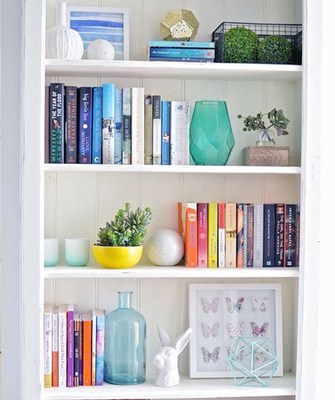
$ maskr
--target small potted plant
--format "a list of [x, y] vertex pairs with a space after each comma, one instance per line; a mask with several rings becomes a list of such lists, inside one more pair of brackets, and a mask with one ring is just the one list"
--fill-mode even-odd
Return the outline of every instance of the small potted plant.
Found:
[[143, 251], [143, 242], [147, 231], [147, 227], [150, 223], [152, 219], [152, 210], [148, 207], [142, 209], [138, 207], [136, 210], [132, 210], [130, 204], [126, 203], [124, 209], [119, 209], [112, 221], [106, 223], [105, 227], [99, 229], [97, 242], [93, 247], [93, 252], [97, 262], [106, 268], [130, 268], [137, 264], [141, 259]]
[[[238, 114], [238, 118], [243, 120], [244, 125], [243, 132], [258, 131], [259, 133], [258, 141], [256, 143], [256, 147], [248, 147], [243, 150], [244, 154], [244, 163], [247, 165], [289, 165], [289, 148], [286, 146], [275, 146], [275, 142], [273, 132], [274, 129], [278, 136], [284, 135], [288, 135], [287, 128], [289, 121], [284, 115], [283, 110], [274, 108], [272, 110], [266, 113], [259, 112], [254, 116], [249, 115], [246, 117]], [[266, 116], [268, 120], [267, 124], [264, 119]]]

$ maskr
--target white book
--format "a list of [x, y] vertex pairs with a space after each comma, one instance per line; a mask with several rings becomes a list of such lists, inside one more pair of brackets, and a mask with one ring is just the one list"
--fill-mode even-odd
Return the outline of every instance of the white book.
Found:
[[171, 133], [170, 137], [171, 149], [170, 155], [171, 159], [171, 165], [189, 165], [189, 139], [190, 117], [190, 106], [189, 102], [185, 101], [171, 101]]
[[55, 307], [53, 310], [52, 319], [52, 386], [54, 387], [58, 387], [59, 383], [59, 349], [59, 342], [58, 331], [59, 327], [58, 318], [58, 311]]
[[67, 305], [63, 305], [58, 307], [58, 325], [59, 323], [58, 332], [59, 358], [59, 387], [67, 387]]
[[132, 114], [131, 119], [131, 157], [133, 165], [144, 165], [144, 97], [145, 93], [143, 87], [132, 87], [132, 91], [131, 100], [132, 101], [131, 110]]
[[253, 246], [254, 244], [253, 255], [253, 268], [263, 268], [263, 204], [254, 204], [254, 241]]
[[45, 305], [44, 308], [44, 387], [48, 388], [52, 386], [52, 315], [53, 309], [52, 305]]

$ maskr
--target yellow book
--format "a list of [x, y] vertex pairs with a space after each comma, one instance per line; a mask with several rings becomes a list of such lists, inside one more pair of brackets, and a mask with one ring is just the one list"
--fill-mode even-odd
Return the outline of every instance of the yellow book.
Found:
[[210, 202], [212, 203], [208, 203], [208, 268], [217, 268], [218, 266], [217, 248], [218, 232], [218, 220], [217, 207], [217, 203]]

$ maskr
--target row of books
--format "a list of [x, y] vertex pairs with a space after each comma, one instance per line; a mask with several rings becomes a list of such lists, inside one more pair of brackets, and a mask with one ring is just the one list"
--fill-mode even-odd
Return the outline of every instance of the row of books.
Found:
[[214, 62], [215, 54], [215, 42], [201, 42], [191, 41], [187, 42], [183, 41], [166, 41], [150, 41], [149, 46], [148, 55], [149, 61], [162, 61], [203, 62], [210, 63]]
[[294, 267], [299, 267], [300, 219], [300, 204], [277, 203], [261, 204], [237, 203], [213, 203], [178, 202], [178, 227], [185, 244], [185, 266], [190, 267], [229, 268]]
[[103, 384], [104, 372], [104, 351], [105, 329], [105, 314], [103, 310], [93, 310], [89, 313], [80, 314], [75, 312], [74, 305], [70, 304], [62, 305], [57, 307], [47, 304], [44, 308], [44, 387], [48, 388], [53, 387], [96, 386]]
[[50, 163], [108, 164], [167, 165], [189, 165], [189, 145], [190, 103], [186, 101], [173, 101], [163, 100], [161, 95], [146, 94], [143, 87], [129, 87], [119, 88], [113, 83], [106, 83], [98, 87], [84, 87], [68, 86], [63, 83], [52, 83], [47, 87], [46, 100], [45, 155], [45, 162]]

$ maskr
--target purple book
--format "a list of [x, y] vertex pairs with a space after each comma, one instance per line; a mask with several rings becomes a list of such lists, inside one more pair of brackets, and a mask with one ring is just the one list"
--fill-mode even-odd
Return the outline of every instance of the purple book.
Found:
[[72, 387], [74, 383], [74, 306], [71, 304], [68, 305], [67, 318], [67, 387]]

